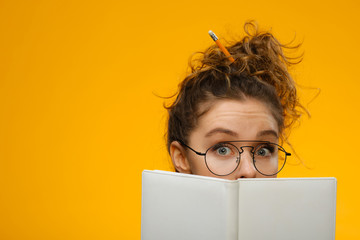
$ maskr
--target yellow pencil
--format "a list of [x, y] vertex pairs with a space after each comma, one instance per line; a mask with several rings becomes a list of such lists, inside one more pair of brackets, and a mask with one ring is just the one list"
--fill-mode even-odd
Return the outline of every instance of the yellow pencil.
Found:
[[211, 37], [215, 42], [217, 45], [221, 50], [229, 59], [232, 63], [235, 61], [233, 57], [232, 58], [230, 54], [227, 50], [221, 43], [216, 35], [211, 30], [208, 32]]

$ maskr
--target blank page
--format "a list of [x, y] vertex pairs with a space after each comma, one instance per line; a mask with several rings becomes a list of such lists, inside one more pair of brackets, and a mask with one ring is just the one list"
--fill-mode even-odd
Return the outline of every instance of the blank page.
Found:
[[249, 179], [239, 180], [239, 240], [311, 240], [335, 240], [335, 220], [336, 198], [336, 178], [279, 178], [277, 179]]
[[204, 177], [195, 175], [158, 171], [143, 171], [142, 201], [141, 240], [148, 240], [236, 240], [237, 238], [237, 207], [238, 185], [237, 181], [232, 181], [215, 178]]

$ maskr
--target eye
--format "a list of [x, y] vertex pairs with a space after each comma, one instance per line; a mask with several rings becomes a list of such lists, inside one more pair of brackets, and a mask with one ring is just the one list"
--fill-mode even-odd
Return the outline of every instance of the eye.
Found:
[[256, 154], [259, 156], [268, 156], [269, 154], [269, 150], [265, 148], [259, 148], [261, 149], [257, 150]]
[[216, 145], [211, 148], [211, 152], [216, 155], [222, 157], [231, 156], [229, 155], [234, 155], [235, 151], [233, 146], [231, 145], [229, 145], [222, 143]]
[[259, 147], [258, 147], [255, 154], [258, 156], [263, 157], [268, 157], [272, 156], [273, 152], [274, 154], [274, 150], [275, 148], [273, 146], [269, 145], [264, 145]]
[[221, 147], [216, 150], [216, 151], [219, 155], [224, 156], [229, 155], [231, 153], [231, 149], [228, 147]]

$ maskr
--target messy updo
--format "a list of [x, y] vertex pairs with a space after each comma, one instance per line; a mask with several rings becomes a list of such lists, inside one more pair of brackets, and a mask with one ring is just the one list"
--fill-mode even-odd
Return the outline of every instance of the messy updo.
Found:
[[176, 100], [167, 108], [169, 116], [168, 120], [167, 143], [168, 150], [172, 141], [181, 140], [187, 144], [189, 135], [196, 125], [199, 117], [210, 109], [211, 103], [207, 109], [200, 109], [199, 105], [220, 99], [231, 99], [244, 100], [248, 98], [254, 98], [266, 104], [273, 115], [279, 127], [280, 139], [287, 142], [288, 130], [299, 118], [304, 109], [298, 98], [295, 83], [288, 71], [288, 67], [301, 61], [301, 57], [291, 58], [284, 55], [283, 49], [296, 49], [300, 45], [294, 46], [283, 45], [269, 32], [260, 32], [255, 22], [248, 22], [243, 26], [246, 34], [241, 40], [225, 47], [236, 61], [232, 63], [215, 44], [199, 54], [197, 58], [191, 58], [189, 64], [191, 71], [180, 84]]

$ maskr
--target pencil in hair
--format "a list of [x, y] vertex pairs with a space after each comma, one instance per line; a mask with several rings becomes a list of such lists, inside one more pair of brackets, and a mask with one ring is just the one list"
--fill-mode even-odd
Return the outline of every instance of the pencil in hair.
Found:
[[215, 42], [220, 49], [228, 58], [232, 63], [235, 61], [233, 57], [231, 57], [231, 56], [227, 49], [222, 45], [218, 38], [215, 34], [215, 33], [210, 30], [208, 31], [210, 32], [208, 32], [211, 37]]

